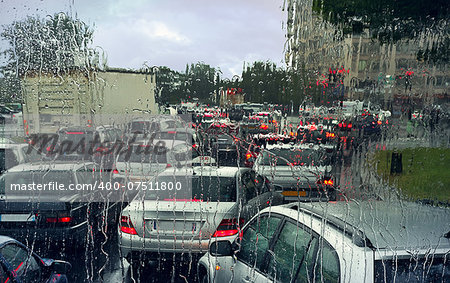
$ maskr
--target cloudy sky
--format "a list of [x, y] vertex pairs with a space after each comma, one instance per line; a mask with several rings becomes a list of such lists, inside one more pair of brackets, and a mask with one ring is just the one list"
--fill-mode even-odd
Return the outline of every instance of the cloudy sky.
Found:
[[[285, 40], [285, 32], [283, 25], [286, 16], [282, 10], [283, 0], [136, 0], [0, 0], [0, 25], [7, 25], [13, 21], [22, 19], [27, 15], [39, 14], [41, 16], [52, 15], [57, 12], [65, 12], [79, 18], [94, 29], [94, 46], [100, 46], [108, 54], [108, 66], [139, 69], [145, 61], [150, 66], [164, 65], [179, 71], [184, 71], [187, 63], [202, 62], [221, 69], [225, 77], [241, 75], [243, 63], [259, 60], [271, 60], [281, 67]], [[0, 45], [2, 51], [6, 46], [3, 41]]]

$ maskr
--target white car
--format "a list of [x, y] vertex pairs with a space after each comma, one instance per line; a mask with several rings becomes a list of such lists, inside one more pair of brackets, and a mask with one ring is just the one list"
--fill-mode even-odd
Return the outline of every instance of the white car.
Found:
[[362, 202], [316, 203], [296, 203], [265, 209], [256, 216], [243, 228], [242, 235], [233, 243], [226, 241], [218, 241], [211, 244], [209, 252], [200, 259], [198, 265], [199, 282], [381, 282], [449, 282], [450, 276], [449, 256], [450, 250], [450, 209], [405, 202], [400, 203], [369, 201]]
[[184, 255], [197, 256], [206, 252], [211, 241], [216, 238], [225, 239], [231, 241], [236, 237], [243, 224], [260, 210], [273, 204], [279, 204], [282, 200], [281, 196], [273, 191], [272, 187], [253, 171], [248, 168], [201, 166], [195, 167], [171, 168], [160, 174], [151, 181], [141, 185], [141, 189], [133, 201], [122, 211], [119, 232], [119, 243], [122, 255], [134, 266], [145, 265], [148, 261], [163, 258], [171, 259], [175, 255], [179, 257]]
[[40, 154], [36, 148], [26, 143], [14, 143], [12, 144], [6, 143], [4, 144], [0, 144], [0, 175], [4, 171], [17, 165], [29, 162], [36, 162], [44, 160], [45, 158], [44, 154]]
[[259, 174], [267, 178], [282, 191], [285, 201], [312, 200], [321, 200], [325, 201], [332, 200], [336, 200], [337, 194], [332, 173], [331, 160], [325, 148], [321, 146], [312, 144], [306, 145], [274, 144], [276, 145], [268, 145], [257, 158], [254, 164], [254, 170]]
[[130, 181], [142, 181], [149, 180], [169, 167], [175, 166], [180, 167], [183, 165], [176, 160], [171, 152], [175, 147], [179, 150], [184, 149], [187, 151], [190, 146], [185, 143], [186, 142], [175, 140], [153, 140], [152, 144], [131, 145], [120, 152], [116, 158], [115, 167], [114, 172], [125, 177]]

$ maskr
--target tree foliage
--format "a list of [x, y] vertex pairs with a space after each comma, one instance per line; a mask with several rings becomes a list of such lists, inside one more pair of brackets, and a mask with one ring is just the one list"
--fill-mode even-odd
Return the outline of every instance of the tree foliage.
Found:
[[93, 30], [83, 22], [78, 19], [73, 18], [63, 13], [59, 13], [52, 16], [47, 16], [45, 19], [38, 16], [29, 16], [23, 20], [14, 22], [4, 27], [1, 37], [8, 42], [10, 47], [3, 52], [7, 59], [7, 65], [3, 68], [3, 72], [10, 75], [20, 75], [28, 71], [64, 71], [75, 68], [82, 67], [90, 67], [92, 58], [94, 54], [93, 50], [89, 49], [89, 44], [92, 43]]

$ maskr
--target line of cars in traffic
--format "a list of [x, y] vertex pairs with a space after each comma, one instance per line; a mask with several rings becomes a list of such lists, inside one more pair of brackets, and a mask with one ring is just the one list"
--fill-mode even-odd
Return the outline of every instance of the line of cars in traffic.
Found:
[[[260, 132], [252, 140], [239, 135], [239, 124], [216, 117], [207, 128], [187, 124], [180, 120], [160, 119], [142, 119], [133, 121], [114, 138], [103, 138], [100, 146], [95, 146], [93, 160], [86, 160], [86, 154], [80, 154], [76, 160], [61, 148], [64, 139], [59, 141], [59, 154], [55, 156], [42, 150], [47, 161], [34, 162], [33, 178], [36, 182], [87, 183], [104, 180], [121, 184], [120, 188], [139, 187], [134, 194], [127, 193], [121, 202], [96, 201], [79, 203], [75, 201], [45, 202], [42, 194], [38, 202], [25, 202], [20, 204], [28, 209], [12, 210], [19, 206], [16, 202], [0, 201], [0, 209], [2, 233], [14, 234], [20, 230], [20, 239], [34, 238], [37, 243], [55, 237], [54, 230], [62, 231], [56, 239], [84, 241], [81, 245], [98, 246], [106, 233], [118, 231], [120, 256], [128, 260], [134, 269], [145, 267], [150, 261], [185, 257], [198, 259], [197, 278], [203, 282], [265, 281], [270, 282], [314, 281], [337, 282], [393, 281], [390, 278], [415, 278], [421, 276], [431, 280], [448, 278], [448, 227], [444, 226], [433, 232], [437, 236], [428, 242], [422, 235], [416, 243], [409, 237], [405, 238], [408, 245], [400, 245], [405, 233], [419, 233], [415, 226], [398, 228], [396, 224], [407, 225], [402, 219], [388, 223], [401, 230], [381, 230], [389, 214], [408, 215], [392, 206], [384, 207], [382, 202], [335, 202], [340, 189], [336, 186], [335, 165], [338, 158], [336, 139], [330, 136], [331, 129], [319, 127], [297, 128], [294, 136]], [[31, 165], [20, 165], [12, 168], [1, 176], [1, 180], [16, 173], [17, 178], [24, 178]], [[64, 129], [63, 137], [77, 139], [89, 132], [79, 129]], [[448, 212], [412, 206], [408, 213], [423, 208], [424, 214], [448, 216]], [[437, 259], [431, 261], [426, 257], [425, 251], [432, 248]], [[425, 267], [412, 272], [406, 268], [412, 262]], [[71, 239], [66, 236], [73, 230], [81, 229], [80, 234]], [[117, 144], [123, 146], [115, 155], [108, 151]], [[376, 222], [380, 227], [371, 230], [370, 224]], [[97, 131], [88, 134], [94, 141]], [[56, 171], [68, 169], [68, 175]], [[408, 250], [418, 251], [412, 257]], [[52, 276], [63, 272], [51, 271]], [[432, 225], [423, 231], [432, 231]], [[436, 223], [444, 220], [437, 216]], [[403, 269], [393, 268], [399, 264]], [[317, 130], [319, 135], [311, 134]]]
[[[286, 200], [268, 176], [242, 165], [247, 148], [242, 147], [245, 140], [238, 136], [235, 128], [229, 124], [225, 128], [215, 125], [205, 130], [181, 128], [182, 121], [158, 120], [136, 120], [128, 125], [120, 141], [127, 141], [115, 155], [110, 151], [119, 141], [120, 132], [113, 127], [81, 128], [61, 128], [55, 136], [35, 137], [30, 139], [28, 146], [36, 151], [37, 159], [7, 168], [0, 180], [3, 191], [0, 210], [2, 233], [16, 236], [29, 242], [44, 242], [51, 239], [57, 242], [87, 244], [92, 233], [96, 237], [119, 226], [121, 254], [133, 263], [142, 262], [142, 257], [160, 256], [161, 252], [188, 251], [199, 254], [206, 252], [211, 239], [219, 237], [227, 238], [234, 237], [248, 219], [265, 207], [281, 204]], [[174, 195], [168, 190], [169, 195], [140, 192], [125, 199], [121, 203], [96, 201], [84, 202], [75, 197], [62, 194], [60, 199], [40, 193], [36, 195], [14, 195], [22, 200], [13, 199], [13, 195], [5, 193], [11, 184], [83, 184], [91, 184], [98, 181], [117, 182], [121, 184], [161, 185], [184, 188]], [[154, 153], [158, 144], [162, 144], [162, 152]], [[180, 250], [173, 249], [179, 242]], [[186, 180], [178, 183], [177, 178]], [[311, 158], [305, 155], [305, 162]], [[205, 164], [204, 159], [210, 160]]]

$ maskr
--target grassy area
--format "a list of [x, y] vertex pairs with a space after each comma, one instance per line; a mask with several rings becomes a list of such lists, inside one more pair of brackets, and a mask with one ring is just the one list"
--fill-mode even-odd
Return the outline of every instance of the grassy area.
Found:
[[446, 148], [417, 148], [413, 149], [405, 149], [398, 152], [402, 154], [402, 164], [403, 170], [401, 174], [390, 175], [392, 151], [377, 151], [370, 162], [373, 167], [377, 169], [378, 175], [382, 176], [384, 180], [389, 182], [389, 184], [400, 189], [405, 197], [414, 200], [430, 200], [439, 202], [450, 203], [450, 149]]

